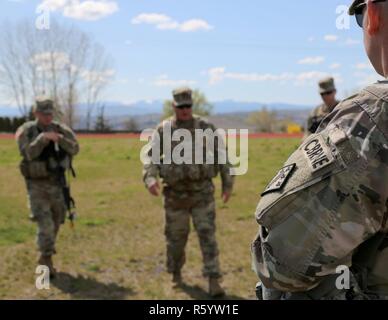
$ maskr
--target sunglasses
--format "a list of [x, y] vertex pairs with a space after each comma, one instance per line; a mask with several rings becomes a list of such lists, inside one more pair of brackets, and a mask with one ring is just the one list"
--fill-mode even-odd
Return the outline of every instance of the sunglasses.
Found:
[[[355, 15], [357, 23], [361, 28], [363, 28], [363, 24], [365, 12], [365, 9], [367, 5], [367, 1], [364, 2], [356, 6], [355, 11]], [[372, 0], [369, 2], [374, 3], [384, 2], [387, 0]]]
[[331, 91], [327, 92], [321, 93], [321, 96], [326, 96], [330, 95], [334, 93], [334, 91]]
[[180, 105], [182, 106], [177, 106], [176, 108], [181, 110], [186, 109], [191, 109], [192, 107], [192, 105]]

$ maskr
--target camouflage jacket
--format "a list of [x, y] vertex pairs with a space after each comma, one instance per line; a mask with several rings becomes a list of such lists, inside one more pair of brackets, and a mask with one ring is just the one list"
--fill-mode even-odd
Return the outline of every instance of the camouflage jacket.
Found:
[[[193, 120], [184, 122], [178, 121], [173, 117], [159, 124], [151, 141], [151, 147], [156, 147], [159, 149], [158, 160], [160, 157], [160, 163], [156, 163], [150, 159], [150, 164], [145, 164], [143, 170], [143, 177], [146, 187], [152, 186], [157, 180], [158, 176], [162, 178], [164, 185], [176, 191], [182, 192], [201, 191], [211, 185], [211, 180], [220, 173], [222, 181], [222, 187], [224, 192], [231, 192], [233, 187], [234, 179], [231, 173], [232, 167], [227, 158], [226, 148], [219, 148], [218, 140], [220, 142], [220, 146], [224, 146], [224, 141], [216, 136], [214, 146], [214, 150], [207, 148], [207, 143], [204, 137], [203, 148], [199, 147], [202, 152], [203, 160], [202, 165], [195, 161], [196, 152], [198, 148], [198, 141], [195, 141], [195, 130], [209, 130], [213, 135], [216, 130], [214, 126], [205, 120], [195, 115]], [[171, 153], [182, 145], [180, 139], [174, 139], [174, 134], [179, 129], [185, 129], [189, 131], [191, 135], [190, 141], [192, 150], [191, 157], [189, 154], [189, 159], [191, 163], [184, 162], [178, 164], [171, 160], [167, 161], [170, 156], [164, 153], [164, 147], [171, 142]], [[214, 156], [214, 164], [206, 164], [206, 157], [209, 153]], [[218, 151], [224, 154], [226, 161], [222, 162], [217, 160]], [[185, 154], [190, 150], [184, 149]], [[167, 133], [170, 129], [172, 133]]]
[[330, 108], [325, 104], [324, 103], [318, 106], [312, 111], [307, 120], [306, 133], [306, 137], [310, 135], [310, 134], [314, 134], [318, 129], [324, 118], [332, 112], [339, 103], [338, 101], [335, 107], [331, 108]]
[[[286, 292], [306, 292], [317, 287], [331, 276], [335, 275], [338, 266], [352, 267], [352, 258], [360, 246], [380, 232], [387, 233], [388, 167], [388, 82], [380, 82], [365, 89], [357, 95], [345, 100], [324, 120], [319, 131], [307, 138], [291, 156], [263, 193], [256, 212], [256, 218], [260, 226], [259, 234], [252, 247], [254, 268], [265, 287]], [[380, 267], [380, 274], [370, 274], [368, 280], [373, 280], [373, 287], [367, 287], [371, 292], [385, 288], [380, 294], [388, 294], [388, 271], [381, 272]], [[388, 263], [388, 257], [385, 256], [385, 267]]]
[[[52, 123], [49, 128], [44, 128], [40, 126], [36, 120], [34, 121], [26, 122], [16, 131], [16, 138], [20, 153], [23, 158], [21, 165], [22, 174], [27, 178], [34, 179], [34, 178], [38, 179], [49, 178], [54, 175], [50, 171], [50, 164], [54, 168], [59, 160], [64, 170], [70, 167], [71, 158], [79, 152], [79, 145], [73, 131], [65, 125], [55, 122]], [[48, 131], [53, 131], [62, 135], [58, 143], [58, 151], [59, 159], [51, 159], [46, 153], [49, 148], [55, 148], [54, 144], [46, 139], [43, 134]]]

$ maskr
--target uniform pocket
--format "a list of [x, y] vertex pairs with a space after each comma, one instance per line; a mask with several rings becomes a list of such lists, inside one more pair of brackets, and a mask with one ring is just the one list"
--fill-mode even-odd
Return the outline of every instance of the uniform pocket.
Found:
[[23, 176], [28, 179], [41, 179], [48, 178], [50, 175], [48, 169], [47, 171], [47, 166], [46, 162], [38, 161], [25, 162], [23, 161], [20, 165], [20, 170]]

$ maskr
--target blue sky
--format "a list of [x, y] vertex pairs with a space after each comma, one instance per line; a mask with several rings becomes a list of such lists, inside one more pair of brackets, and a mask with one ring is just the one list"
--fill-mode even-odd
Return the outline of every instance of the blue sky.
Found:
[[284, 102], [308, 105], [319, 103], [320, 99], [317, 93], [317, 80], [327, 74], [333, 74], [336, 78], [340, 98], [379, 78], [370, 67], [362, 45], [362, 33], [352, 18], [348, 29], [340, 30], [336, 27], [337, 17], [336, 10], [339, 5], [350, 6], [351, 0], [332, 0], [318, 1], [304, 0], [292, 1], [282, 0], [274, 1], [252, 0], [128, 0], [1, 0], [0, 20], [30, 18], [38, 17], [34, 10], [41, 2], [46, 1], [55, 9], [51, 14], [58, 20], [73, 24], [90, 34], [105, 47], [114, 60], [115, 77], [105, 95], [109, 101], [131, 102], [145, 99], [149, 100], [169, 98], [172, 88], [185, 84], [203, 90], [211, 101], [228, 99], [264, 102]]

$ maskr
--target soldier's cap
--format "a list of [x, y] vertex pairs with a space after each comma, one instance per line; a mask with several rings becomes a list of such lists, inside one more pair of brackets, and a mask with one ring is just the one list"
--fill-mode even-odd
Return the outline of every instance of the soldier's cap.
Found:
[[34, 109], [34, 111], [42, 113], [47, 115], [51, 115], [54, 114], [55, 109], [54, 105], [54, 101], [52, 99], [45, 97], [38, 97], [35, 102]]
[[355, 14], [355, 10], [358, 5], [363, 3], [367, 1], [364, 0], [354, 0], [352, 4], [349, 9], [349, 15], [353, 15]]
[[186, 87], [182, 87], [174, 90], [172, 93], [174, 100], [174, 104], [176, 107], [188, 105], [193, 105], [192, 95], [192, 91], [190, 88]]
[[336, 89], [334, 81], [335, 80], [331, 77], [327, 78], [325, 78], [319, 81], [319, 93], [322, 94], [329, 93], [335, 91]]

